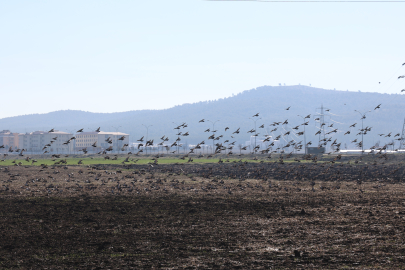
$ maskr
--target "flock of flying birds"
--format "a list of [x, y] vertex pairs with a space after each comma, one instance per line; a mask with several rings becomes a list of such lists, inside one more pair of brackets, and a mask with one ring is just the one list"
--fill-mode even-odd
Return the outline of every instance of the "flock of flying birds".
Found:
[[[305, 145], [301, 141], [297, 142], [295, 139], [288, 141], [284, 138], [293, 132], [296, 137], [304, 135], [305, 130], [299, 131], [300, 126], [308, 125], [311, 114], [304, 117], [304, 123], [294, 127], [288, 131], [284, 128], [288, 123], [288, 119], [281, 122], [274, 122], [269, 125], [275, 127], [269, 132], [272, 134], [278, 130], [284, 130], [279, 135], [275, 136], [266, 135], [266, 138], [258, 145], [254, 145], [252, 153], [260, 152], [261, 154], [276, 153], [284, 153], [292, 147], [293, 151], [290, 154], [295, 150], [301, 150]], [[219, 142], [225, 135], [215, 135], [219, 131], [208, 128], [203, 132], [213, 132], [208, 138], [208, 140], [213, 140], [213, 154], [219, 154], [224, 152], [228, 155], [232, 155], [236, 141], [231, 142], [227, 139], [221, 143]], [[334, 152], [339, 152], [341, 147], [341, 142], [337, 142], [337, 139], [333, 140], [331, 134], [338, 132], [338, 128], [333, 127], [333, 123], [326, 126], [332, 130], [323, 134], [324, 138], [319, 140], [318, 147], [324, 147], [329, 143]], [[183, 123], [173, 128], [180, 131], [176, 134], [177, 138], [170, 146], [165, 144], [170, 140], [165, 135], [160, 138], [162, 140], [157, 145], [171, 148], [176, 147], [179, 152], [178, 148], [182, 146], [180, 136], [190, 136], [189, 132], [183, 132], [179, 130], [188, 127], [187, 123]], [[154, 140], [144, 140], [144, 136], [136, 141], [139, 142], [137, 147], [138, 151], [135, 155], [142, 153], [144, 148], [150, 146], [154, 146]], [[370, 153], [376, 151], [380, 154], [390, 146], [394, 145], [393, 141], [381, 147], [371, 146]], [[201, 149], [205, 142], [204, 140], [188, 150], [189, 152], [182, 159], [193, 153], [196, 149]], [[400, 133], [394, 135], [390, 132], [387, 134], [378, 134], [379, 136], [392, 137], [399, 141], [403, 140]], [[50, 142], [43, 147], [44, 154], [49, 153], [48, 149], [57, 139], [57, 137], [53, 137]], [[361, 128], [356, 135], [366, 135], [372, 128], [367, 126], [365, 128]], [[323, 129], [326, 124], [320, 122], [320, 117], [314, 119], [320, 123], [320, 128], [314, 135], [321, 135]], [[359, 141], [357, 138], [350, 142], [355, 143], [357, 147], [364, 149], [363, 141]], [[26, 149], [19, 149], [13, 150], [11, 146], [7, 152], [19, 152], [19, 156], [22, 156]], [[279, 141], [282, 137], [286, 144], [273, 149], [275, 142]], [[257, 129], [252, 129], [246, 132], [253, 134], [252, 136], [256, 137], [260, 134]], [[98, 153], [104, 155], [113, 150], [113, 145]], [[350, 128], [355, 128], [358, 123], [353, 123], [343, 135], [347, 135], [351, 134]], [[73, 136], [62, 144], [69, 145], [77, 137]], [[231, 138], [234, 139], [234, 135], [240, 133], [240, 128], [232, 132]], [[109, 144], [114, 144], [110, 136], [105, 141]], [[247, 150], [248, 146], [240, 146], [240, 156], [242, 150]], [[124, 151], [129, 145], [125, 144], [119, 150]], [[87, 148], [80, 149], [84, 154], [88, 153]], [[266, 143], [266, 148], [260, 150], [262, 143]], [[93, 142], [92, 147], [97, 148], [97, 142]], [[381, 103], [374, 108], [374, 110], [380, 109]], [[83, 128], [76, 131], [76, 133], [83, 133]], [[262, 124], [258, 129], [264, 129], [266, 125]], [[404, 79], [405, 75], [401, 75], [397, 79]], [[312, 145], [310, 140], [304, 147]], [[118, 140], [124, 141], [125, 136], [122, 136]], [[257, 113], [251, 117], [259, 117], [259, 113]], [[367, 115], [363, 114], [361, 119], [365, 119]], [[100, 133], [100, 127], [94, 131]], [[52, 128], [48, 133], [56, 132]], [[199, 123], [205, 122], [205, 119], [201, 119]], [[224, 131], [227, 132], [230, 127], [226, 127]], [[289, 111], [291, 107], [287, 107], [285, 110]], [[6, 147], [1, 144], [0, 149]], [[405, 93], [405, 88], [400, 91]], [[170, 153], [176, 153], [176, 149]], [[401, 66], [405, 66], [404, 62]], [[132, 155], [132, 152], [127, 153]], [[212, 158], [212, 155], [207, 156]], [[27, 156], [27, 161], [30, 159]], [[215, 145], [215, 141], [218, 141]]]
[[[302, 141], [297, 142], [296, 140], [286, 141], [286, 144], [273, 149], [275, 142], [289, 135], [294, 132], [296, 136], [304, 136], [305, 130], [299, 131], [300, 125], [291, 128], [297, 132], [292, 131], [288, 131], [284, 128], [281, 128], [285, 131], [275, 137], [266, 134], [266, 138], [261, 142], [267, 143], [267, 148], [260, 150], [261, 144], [254, 146], [252, 153], [256, 153], [260, 151], [261, 154], [275, 153], [279, 152], [284, 154], [286, 149], [293, 147], [293, 151], [290, 154], [295, 150], [301, 150], [304, 146]], [[219, 130], [212, 130], [208, 128], [203, 132], [213, 132], [208, 138], [208, 140], [218, 141], [213, 148], [213, 154], [219, 154], [225, 151], [227, 155], [232, 155], [236, 141], [231, 142], [227, 139], [220, 143], [219, 141], [225, 136], [216, 134]], [[341, 142], [337, 142], [337, 139], [333, 140], [331, 136], [326, 136], [338, 132], [338, 128], [333, 127], [333, 124], [326, 126], [332, 130], [328, 132], [324, 132], [324, 138], [319, 140], [318, 147], [322, 147], [330, 143], [335, 153], [340, 151], [341, 146]], [[190, 136], [189, 132], [184, 133], [180, 131], [176, 134], [177, 138], [169, 147], [177, 147], [181, 146], [181, 140], [180, 136]], [[390, 146], [394, 145], [393, 141], [381, 147], [373, 146], [370, 149], [370, 153], [374, 153], [377, 150], [379, 155]], [[271, 133], [276, 132], [280, 128], [276, 126], [282, 126], [288, 125], [288, 119], [282, 122], [274, 122], [269, 125], [275, 127], [269, 132]], [[140, 147], [153, 145], [153, 140], [147, 141], [145, 145], [143, 143], [144, 136], [138, 140], [138, 152], [136, 155], [143, 151]], [[196, 150], [201, 149], [205, 142], [204, 140], [190, 149], [189, 153], [182, 157], [183, 159]], [[392, 135], [392, 131], [387, 134], [379, 134], [379, 136], [392, 137], [396, 140], [401, 141], [403, 139], [399, 133]], [[371, 127], [366, 126], [365, 128], [361, 128], [356, 135], [365, 135], [371, 131]], [[363, 140], [354, 139], [351, 143], [355, 143], [357, 147], [363, 149]], [[161, 139], [162, 141], [157, 145], [163, 146], [165, 142], [169, 141], [169, 138], [164, 135]], [[321, 135], [325, 123], [320, 123], [320, 128], [314, 135]], [[246, 132], [253, 134], [252, 136], [257, 137], [259, 134], [256, 129], [252, 129]], [[356, 127], [357, 123], [355, 123], [349, 126], [349, 130], [345, 132], [344, 135], [348, 135], [352, 132], [350, 129]], [[173, 128], [179, 130], [188, 126], [186, 122]], [[238, 128], [232, 133], [231, 138], [234, 139], [234, 135], [240, 133], [240, 128]], [[241, 146], [240, 151], [247, 150], [248, 146]], [[310, 119], [312, 115], [308, 114], [303, 120]], [[379, 104], [373, 109], [376, 110], [381, 108], [381, 104]], [[310, 140], [305, 146], [307, 147], [313, 144]], [[258, 129], [264, 129], [266, 125], [262, 124]], [[304, 121], [303, 126], [308, 125], [309, 121]], [[398, 79], [404, 79], [405, 75], [403, 75], [398, 77]], [[320, 122], [320, 117], [316, 117], [314, 120]], [[259, 113], [257, 113], [251, 117], [259, 117]], [[361, 120], [365, 119], [367, 115], [363, 114]], [[201, 119], [199, 123], [205, 122], [205, 119]], [[290, 110], [291, 105], [284, 110]], [[225, 127], [225, 133], [230, 127]], [[176, 154], [176, 150], [171, 152]], [[405, 66], [404, 62], [401, 66]], [[401, 92], [405, 92], [404, 88]], [[207, 156], [212, 158], [212, 155]]]
[[[288, 119], [280, 122], [274, 122], [269, 125], [275, 127], [269, 132], [272, 134], [278, 130], [284, 130], [279, 135], [275, 136], [266, 135], [265, 139], [259, 144], [252, 147], [252, 153], [270, 154], [275, 153], [286, 153], [287, 150], [294, 149], [288, 154], [290, 155], [296, 150], [302, 150], [303, 146], [302, 140], [298, 142], [294, 139], [288, 142], [284, 138], [294, 132], [297, 137], [304, 135], [305, 131], [300, 131], [300, 126], [308, 125], [311, 114], [304, 117], [304, 123], [294, 127], [288, 131], [282, 127], [288, 125]], [[228, 155], [233, 155], [233, 150], [235, 146], [236, 140], [231, 141], [227, 139], [222, 142], [219, 142], [225, 135], [217, 135], [218, 130], [212, 130], [209, 128], [203, 131], [213, 133], [206, 138], [213, 141], [213, 153], [207, 156], [211, 157], [215, 154], [220, 154], [224, 152]], [[183, 123], [173, 128], [179, 132], [176, 134], [177, 138], [172, 144], [164, 144], [170, 140], [166, 135], [162, 136], [160, 141], [157, 145], [171, 148], [176, 147], [181, 147], [181, 136], [190, 136], [188, 131], [184, 132], [179, 130], [189, 127], [187, 123]], [[339, 132], [332, 124], [326, 126], [332, 130], [324, 133], [324, 138], [319, 140], [318, 147], [324, 147], [330, 142], [335, 152], [340, 152], [341, 144], [337, 139], [333, 140], [331, 134]], [[154, 140], [144, 140], [144, 136], [138, 140], [138, 151], [134, 155], [138, 155], [144, 151], [141, 147], [154, 146]], [[184, 155], [181, 159], [185, 159], [188, 155], [201, 148], [206, 143], [203, 141], [189, 149], [188, 153]], [[392, 142], [381, 147], [371, 146], [370, 153], [376, 150], [380, 154], [394, 143]], [[394, 135], [390, 132], [387, 134], [378, 134], [379, 136], [392, 137], [399, 141], [402, 140], [401, 134], [398, 133]], [[366, 135], [372, 128], [367, 126], [361, 129], [356, 135]], [[43, 147], [44, 154], [48, 153], [47, 148], [51, 146], [57, 139], [55, 136], [50, 142]], [[110, 151], [113, 151], [113, 147], [111, 146], [97, 154], [107, 155]], [[250, 133], [256, 138], [260, 133], [255, 129], [251, 129], [246, 133]], [[285, 145], [278, 145], [277, 149], [274, 144], [282, 138], [287, 142]], [[353, 123], [343, 135], [351, 134], [351, 128], [355, 128], [358, 123]], [[239, 134], [241, 131], [240, 127], [231, 133], [231, 138], [235, 139], [235, 134]], [[356, 143], [356, 147], [363, 148], [362, 142], [356, 139], [351, 142]], [[323, 127], [326, 123], [320, 123], [320, 128], [314, 135], [320, 135]], [[62, 144], [67, 145], [77, 138], [73, 136]], [[248, 147], [240, 145], [240, 151], [239, 156], [242, 155], [242, 150], [246, 151]], [[25, 149], [17, 149], [16, 152], [19, 152], [19, 156], [23, 156]], [[104, 140], [111, 145], [113, 143], [111, 137]], [[88, 152], [87, 147], [80, 150], [85, 154]], [[381, 104], [378, 104], [373, 110], [377, 110], [381, 108]], [[125, 144], [120, 150], [124, 151], [129, 144]], [[262, 124], [257, 128], [264, 129], [266, 125]], [[306, 144], [306, 148], [312, 144], [311, 140]], [[118, 140], [124, 141], [125, 136], [121, 136]], [[97, 147], [97, 142], [93, 142], [92, 147]], [[259, 113], [255, 113], [252, 117], [259, 117]], [[265, 149], [260, 149], [263, 144], [267, 145]], [[225, 133], [231, 128], [225, 127], [224, 131]], [[321, 118], [317, 117], [314, 120], [319, 122]], [[100, 133], [100, 127], [94, 131]], [[48, 133], [56, 132], [52, 128]], [[199, 123], [205, 122], [205, 119], [201, 119]], [[83, 132], [83, 129], [79, 129], [77, 133]], [[365, 119], [366, 115], [362, 115], [361, 119]], [[15, 151], [10, 147], [9, 152]], [[284, 110], [290, 110], [291, 106]], [[176, 149], [170, 153], [176, 153]], [[110, 159], [106, 155], [105, 159]], [[26, 161], [30, 161], [28, 156]], [[191, 156], [188, 161], [192, 161]], [[127, 153], [131, 155], [132, 151]], [[205, 156], [200, 154], [199, 157]], [[0, 146], [1, 149], [5, 146]]]

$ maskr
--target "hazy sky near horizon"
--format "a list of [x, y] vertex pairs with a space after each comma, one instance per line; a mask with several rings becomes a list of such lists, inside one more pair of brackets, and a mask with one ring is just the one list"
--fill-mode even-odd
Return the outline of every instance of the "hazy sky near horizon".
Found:
[[147, 109], [162, 109], [181, 104], [221, 98], [264, 85], [295, 85], [300, 84], [329, 89], [389, 93], [398, 93], [405, 88], [405, 79], [397, 80], [398, 75], [405, 75], [405, 48], [404, 17], [405, 3], [276, 3], [249, 1], [158, 0], [152, 1], [119, 0], [115, 1], [94, 0], [76, 1], [41, 0], [31, 1], [14, 0], [10, 1], [0, 0], [0, 87], [2, 102], [1, 118], [19, 115], [71, 109], [98, 112], [112, 112]]

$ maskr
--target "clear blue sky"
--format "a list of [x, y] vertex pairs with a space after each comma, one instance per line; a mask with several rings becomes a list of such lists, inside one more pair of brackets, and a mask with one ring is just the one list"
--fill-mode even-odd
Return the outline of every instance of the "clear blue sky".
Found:
[[405, 3], [277, 3], [230, 1], [220, 2], [193, 0], [174, 0], [136, 1], [130, 0], [40, 1], [0, 0], [0, 86], [2, 105], [0, 118], [18, 115], [68, 109], [103, 112], [169, 108], [175, 105], [227, 97], [245, 90], [264, 85], [277, 85], [282, 82], [288, 85], [305, 84], [328, 89], [396, 93], [405, 88], [405, 81], [397, 80], [397, 76], [405, 74], [405, 66], [401, 66], [405, 61]]

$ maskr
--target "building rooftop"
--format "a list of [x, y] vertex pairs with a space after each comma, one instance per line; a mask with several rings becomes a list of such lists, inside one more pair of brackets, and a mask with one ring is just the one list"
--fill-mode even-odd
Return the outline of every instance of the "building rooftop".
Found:
[[87, 132], [77, 133], [76, 136], [79, 135], [94, 135], [98, 134], [103, 135], [117, 135], [124, 136], [128, 136], [130, 135], [125, 133], [119, 132], [107, 132], [101, 131], [99, 132]]
[[42, 131], [36, 131], [29, 133], [25, 133], [25, 135], [36, 135], [49, 134], [53, 135], [52, 134], [68, 135], [72, 135], [72, 133], [62, 132], [64, 131], [57, 131], [57, 130], [53, 132], [48, 133], [50, 132]]

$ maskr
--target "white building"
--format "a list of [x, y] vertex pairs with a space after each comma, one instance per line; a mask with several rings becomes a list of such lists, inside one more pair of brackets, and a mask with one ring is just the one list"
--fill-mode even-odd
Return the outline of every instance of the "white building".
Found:
[[73, 134], [65, 132], [58, 131], [50, 132], [40, 131], [30, 132], [32, 133], [19, 134], [19, 149], [26, 149], [27, 152], [34, 152], [43, 153], [46, 151], [51, 154], [68, 153], [72, 151], [74, 146], [72, 141], [66, 144], [69, 139], [73, 137]]
[[[120, 132], [105, 132], [102, 131], [98, 132], [85, 132], [76, 134], [75, 150], [80, 150], [85, 148], [89, 151], [102, 151], [112, 146], [114, 152], [116, 151], [120, 151], [125, 144], [129, 144], [129, 134], [124, 133]], [[109, 140], [112, 143], [108, 143]], [[93, 146], [95, 143], [96, 147]]]

